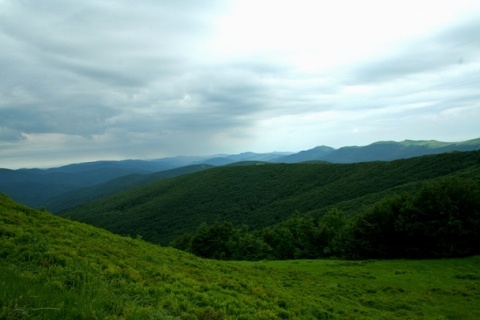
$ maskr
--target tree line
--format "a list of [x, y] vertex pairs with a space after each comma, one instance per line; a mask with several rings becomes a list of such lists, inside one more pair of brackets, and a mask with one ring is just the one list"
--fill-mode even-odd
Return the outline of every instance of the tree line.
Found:
[[281, 223], [258, 230], [251, 230], [246, 226], [236, 226], [228, 221], [218, 221], [212, 224], [203, 223], [194, 232], [175, 239], [169, 245], [202, 257], [226, 260], [299, 259], [308, 259], [334, 257], [352, 259], [389, 258], [435, 258], [458, 257], [480, 254], [480, 188], [478, 182], [462, 178], [449, 177], [427, 183], [416, 193], [407, 193], [393, 194], [385, 197], [367, 209], [352, 215], [335, 208], [320, 216], [296, 214]]

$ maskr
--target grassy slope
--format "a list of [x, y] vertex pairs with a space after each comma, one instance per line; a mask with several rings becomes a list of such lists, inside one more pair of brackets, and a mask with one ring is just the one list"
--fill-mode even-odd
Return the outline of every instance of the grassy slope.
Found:
[[459, 152], [386, 162], [373, 162], [350, 164], [331, 164], [319, 163], [297, 164], [273, 164], [221, 167], [158, 182], [102, 199], [94, 203], [76, 208], [65, 215], [121, 234], [142, 235], [146, 240], [164, 244], [183, 233], [193, 231], [200, 223], [223, 219], [238, 224], [247, 224], [252, 227], [257, 228], [274, 224], [288, 217], [297, 210], [303, 213], [314, 211], [341, 203], [346, 203], [345, 208], [353, 208], [358, 210], [360, 206], [367, 206], [378, 200], [379, 196], [403, 188], [412, 188], [415, 183], [458, 172], [480, 166], [480, 151], [473, 152]]
[[464, 259], [419, 261], [380, 261], [352, 262], [331, 260], [280, 262], [223, 262], [206, 260], [169, 248], [164, 248], [136, 239], [121, 237], [99, 229], [27, 208], [0, 195], [0, 319], [256, 319], [478, 319], [480, 315], [480, 257]]

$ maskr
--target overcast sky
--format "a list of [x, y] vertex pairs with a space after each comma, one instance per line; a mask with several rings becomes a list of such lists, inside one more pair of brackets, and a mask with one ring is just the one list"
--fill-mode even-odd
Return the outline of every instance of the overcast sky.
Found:
[[351, 145], [366, 145], [379, 140], [432, 139], [444, 141], [462, 141], [480, 137], [480, 1], [449, 0], [435, 1], [408, 0], [394, 1], [247, 0], [229, 1], [132, 1], [0, 0], [0, 167], [7, 168], [55, 166], [70, 163], [106, 159], [142, 159], [181, 155], [205, 155], [221, 153], [299, 151], [321, 145], [336, 147]]

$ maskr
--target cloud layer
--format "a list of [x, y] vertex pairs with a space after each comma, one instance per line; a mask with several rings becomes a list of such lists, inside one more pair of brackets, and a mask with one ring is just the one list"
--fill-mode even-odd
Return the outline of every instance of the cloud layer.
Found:
[[189, 1], [84, 1], [80, 2], [55, 0], [35, 1], [0, 0], [0, 167], [45, 166], [100, 159], [147, 158], [177, 155], [191, 155], [249, 151], [296, 151], [324, 144], [334, 146], [365, 144], [379, 140], [432, 139], [455, 141], [480, 137], [480, 37], [480, 6], [468, 1], [443, 4], [403, 1], [398, 2], [368, 1], [356, 5], [343, 1], [327, 6], [314, 1], [210, 1], [207, 5]]

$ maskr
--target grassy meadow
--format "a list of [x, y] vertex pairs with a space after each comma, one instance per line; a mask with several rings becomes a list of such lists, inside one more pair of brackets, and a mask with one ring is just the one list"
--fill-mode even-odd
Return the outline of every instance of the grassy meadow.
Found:
[[278, 273], [284, 284], [292, 293], [321, 297], [320, 302], [334, 315], [334, 319], [480, 319], [480, 256], [461, 259], [426, 260], [377, 260], [355, 261], [329, 260], [303, 260], [251, 262], [246, 265], [266, 270], [274, 277]]
[[181, 251], [148, 243], [142, 240], [119, 236], [88, 225], [63, 219], [46, 212], [34, 210], [14, 202], [4, 196], [0, 196], [0, 319], [476, 319], [480, 318], [480, 257], [442, 260], [391, 260], [379, 261], [306, 260], [286, 261], [232, 262], [202, 259]]

